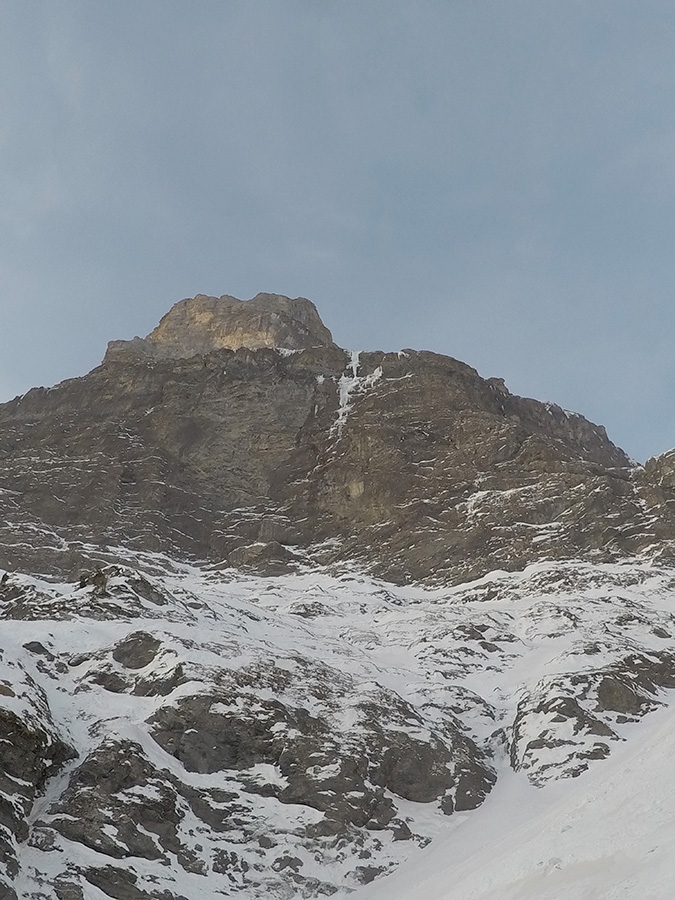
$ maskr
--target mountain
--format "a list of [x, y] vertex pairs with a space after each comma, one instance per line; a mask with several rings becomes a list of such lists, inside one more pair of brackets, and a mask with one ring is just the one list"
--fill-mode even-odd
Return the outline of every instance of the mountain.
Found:
[[0, 404], [0, 619], [0, 866], [0, 898], [159, 900], [367, 895], [370, 880], [453, 854], [420, 847], [460, 845], [477, 815], [506, 822], [511, 804], [542, 807], [575, 779], [577, 796], [637, 733], [668, 713], [669, 691], [675, 684], [674, 548], [675, 454], [666, 454], [639, 467], [610, 441], [603, 428], [554, 405], [511, 395], [500, 378], [484, 380], [467, 364], [426, 351], [358, 352], [339, 349], [310, 301], [262, 293], [250, 301], [200, 296], [177, 303], [146, 338], [112, 342], [101, 365], [87, 375]]
[[[0, 481], [6, 492], [0, 565], [74, 577], [87, 564], [116, 561], [100, 548], [119, 545], [274, 574], [305, 564], [341, 564], [349, 561], [394, 582], [457, 583], [500, 567], [511, 571], [543, 557], [613, 560], [657, 546], [662, 554], [672, 555], [675, 470], [667, 457], [638, 468], [607, 439], [604, 429], [553, 405], [514, 397], [499, 379], [484, 380], [470, 366], [427, 351], [348, 353], [335, 346], [310, 301], [261, 295], [247, 302], [199, 296], [176, 305], [147, 339], [112, 343], [101, 367], [49, 389], [38, 388], [0, 407]], [[232, 318], [232, 347], [223, 347]], [[270, 340], [284, 338], [284, 347], [265, 346]]]

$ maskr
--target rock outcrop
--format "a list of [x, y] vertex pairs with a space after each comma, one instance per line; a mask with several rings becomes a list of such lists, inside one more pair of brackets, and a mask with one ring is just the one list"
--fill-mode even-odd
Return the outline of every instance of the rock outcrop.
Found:
[[208, 354], [216, 350], [278, 348], [295, 351], [312, 347], [333, 345], [331, 333], [323, 324], [314, 304], [305, 298], [292, 299], [281, 295], [260, 293], [247, 302], [228, 295], [217, 298], [201, 294], [178, 302], [161, 320], [158, 326], [144, 339], [136, 337], [131, 341], [114, 341], [109, 344], [106, 359], [123, 359], [135, 356], [148, 360], [159, 359], [175, 359]]

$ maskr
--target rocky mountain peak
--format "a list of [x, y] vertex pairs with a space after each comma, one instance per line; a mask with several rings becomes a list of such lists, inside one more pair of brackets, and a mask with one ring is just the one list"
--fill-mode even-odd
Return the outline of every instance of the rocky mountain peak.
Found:
[[109, 344], [106, 360], [129, 356], [156, 359], [176, 359], [206, 355], [217, 350], [277, 348], [296, 350], [322, 346], [334, 346], [330, 332], [324, 325], [313, 303], [309, 300], [301, 297], [293, 299], [279, 294], [260, 293], [250, 300], [243, 301], [229, 295], [214, 297], [201, 294], [179, 301], [164, 315], [156, 328], [144, 339], [136, 337], [131, 341], [113, 341]]

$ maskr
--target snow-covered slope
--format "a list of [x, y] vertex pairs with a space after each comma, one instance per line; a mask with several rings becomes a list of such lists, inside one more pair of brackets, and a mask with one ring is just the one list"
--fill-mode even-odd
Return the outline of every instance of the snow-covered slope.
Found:
[[459, 822], [453, 822], [413, 864], [402, 868], [389, 879], [351, 895], [352, 900], [546, 900], [661, 900], [672, 897], [675, 883], [675, 802], [673, 791], [675, 748], [675, 711], [668, 707], [633, 728], [629, 742], [613, 752], [612, 757], [573, 783], [559, 782], [537, 791], [516, 773], [506, 773], [482, 808]]
[[[658, 878], [675, 877], [675, 865], [669, 862], [669, 755], [673, 740], [669, 688], [675, 687], [675, 571], [642, 561], [600, 565], [583, 562], [541, 562], [519, 573], [496, 572], [458, 588], [395, 587], [357, 571], [308, 571], [268, 578], [179, 565], [159, 555], [118, 552], [126, 564], [92, 573], [77, 584], [57, 584], [12, 574], [0, 586], [3, 645], [0, 676], [0, 741], [23, 735], [26, 752], [0, 779], [6, 897], [76, 900], [245, 897], [342, 896], [428, 898], [669, 896], [658, 892]], [[607, 893], [629, 876], [656, 893]], [[641, 858], [649, 852], [654, 861], [654, 883], [647, 882]], [[365, 886], [404, 863], [398, 874]], [[639, 855], [622, 852], [633, 841]]]

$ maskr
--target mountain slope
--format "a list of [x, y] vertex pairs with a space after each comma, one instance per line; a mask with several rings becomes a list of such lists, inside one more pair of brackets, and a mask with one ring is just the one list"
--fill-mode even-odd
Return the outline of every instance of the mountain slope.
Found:
[[[19, 897], [54, 897], [49, 885], [70, 885], [71, 896], [98, 897], [87, 886], [95, 885], [106, 896], [216, 898], [236, 887], [243, 897], [316, 895], [357, 886], [415, 854], [453, 815], [465, 817], [510, 769], [534, 786], [581, 774], [621, 747], [647, 713], [663, 707], [675, 682], [674, 572], [636, 564], [606, 566], [567, 562], [535, 565], [518, 574], [498, 573], [458, 588], [397, 587], [353, 573], [337, 577], [315, 571], [269, 578], [185, 569], [148, 577], [127, 568], [101, 572], [83, 586], [52, 584], [12, 575], [2, 587], [5, 679], [25, 707], [33, 685], [40, 685], [52, 732], [71, 757], [32, 812], [15, 818], [26, 839], [4, 857]], [[2, 791], [16, 810], [16, 794], [7, 783]], [[0, 695], [2, 708], [15, 708], [17, 699]], [[116, 884], [132, 884], [125, 895]]]
[[[659, 720], [667, 721], [675, 673], [675, 457], [670, 453], [637, 467], [593, 424], [556, 406], [512, 396], [503, 385], [448, 357], [417, 351], [356, 353], [337, 348], [310, 301], [263, 294], [249, 301], [199, 296], [178, 303], [147, 338], [112, 343], [102, 365], [82, 378], [31, 391], [0, 408], [0, 620], [0, 900], [207, 900], [342, 896], [469, 897], [621, 896], [623, 881], [657, 891], [639, 864], [603, 872], [624, 843], [619, 824], [600, 836], [600, 810], [624, 819], [653, 789], [641, 762], [668, 779], [668, 761], [649, 745]], [[668, 809], [664, 803], [630, 834], [648, 848]], [[666, 854], [654, 845], [661, 878], [667, 878]], [[560, 817], [573, 824], [570, 834], [555, 831]]]
[[675, 718], [671, 707], [643, 723], [614, 757], [573, 785], [558, 783], [537, 794], [515, 775], [508, 775], [482, 808], [442, 836], [417, 861], [386, 880], [351, 896], [356, 900], [387, 900], [393, 896], [413, 900], [589, 900], [616, 900], [639, 897], [648, 900], [662, 900], [672, 895], [675, 831], [672, 801], [666, 788], [672, 781], [675, 749]]

